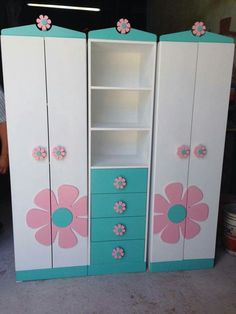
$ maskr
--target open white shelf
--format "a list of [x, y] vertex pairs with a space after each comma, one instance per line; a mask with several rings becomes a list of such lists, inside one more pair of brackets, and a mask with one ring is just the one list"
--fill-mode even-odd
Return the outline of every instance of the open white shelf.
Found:
[[91, 131], [91, 167], [113, 167], [129, 166], [144, 167], [149, 165], [150, 152], [149, 148], [150, 144], [150, 131]]
[[132, 43], [128, 43], [124, 41], [110, 43], [108, 42], [101, 42], [91, 41], [91, 79], [91, 86], [107, 87], [136, 88], [153, 88], [153, 76], [149, 74], [153, 72], [153, 63], [155, 51], [155, 46], [152, 44]]

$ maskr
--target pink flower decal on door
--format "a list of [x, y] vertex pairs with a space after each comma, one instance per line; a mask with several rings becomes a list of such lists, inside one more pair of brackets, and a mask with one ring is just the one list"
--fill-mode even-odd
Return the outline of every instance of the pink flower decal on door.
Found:
[[165, 190], [166, 198], [159, 194], [155, 194], [154, 209], [154, 234], [160, 234], [161, 239], [165, 242], [174, 244], [178, 242], [180, 238], [180, 232], [185, 239], [191, 239], [197, 236], [200, 232], [201, 228], [198, 222], [204, 221], [208, 218], [209, 208], [207, 204], [201, 202], [203, 198], [203, 193], [197, 186], [190, 186], [184, 191], [182, 183], [172, 183], [166, 186]]
[[[39, 192], [34, 199], [34, 202], [37, 208], [33, 208], [28, 211], [26, 219], [28, 226], [37, 230], [35, 234], [35, 237], [38, 242], [44, 245], [48, 246], [55, 242], [56, 237], [58, 237], [58, 245], [62, 248], [73, 248], [78, 242], [77, 234], [83, 237], [87, 237], [87, 197], [85, 196], [79, 198], [79, 189], [70, 185], [63, 185], [58, 188], [57, 198], [54, 192], [47, 189], [45, 189]], [[51, 200], [51, 206], [49, 205]]]

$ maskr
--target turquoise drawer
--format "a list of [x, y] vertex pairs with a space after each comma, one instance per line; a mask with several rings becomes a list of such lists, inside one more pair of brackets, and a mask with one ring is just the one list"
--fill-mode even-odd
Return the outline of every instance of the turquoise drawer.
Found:
[[122, 168], [120, 169], [92, 169], [91, 176], [91, 193], [123, 193], [142, 192], [146, 192], [147, 188], [147, 178], [148, 168], [135, 168], [131, 169], [127, 168]]
[[129, 194], [124, 193], [120, 194], [91, 194], [91, 214], [92, 218], [113, 217], [138, 216], [146, 216], [146, 204], [147, 198], [146, 193], [133, 193]]
[[[106, 263], [115, 265], [120, 263], [139, 262], [144, 262], [144, 240], [131, 240], [127, 241], [121, 241], [99, 242], [91, 242], [91, 264], [102, 264]], [[113, 256], [118, 256], [123, 250], [124, 255], [120, 258], [116, 258]]]
[[91, 239], [93, 242], [98, 241], [121, 240], [145, 239], [145, 230], [146, 220], [145, 216], [142, 217], [135, 217], [113, 218], [100, 218], [92, 219], [91, 228]]

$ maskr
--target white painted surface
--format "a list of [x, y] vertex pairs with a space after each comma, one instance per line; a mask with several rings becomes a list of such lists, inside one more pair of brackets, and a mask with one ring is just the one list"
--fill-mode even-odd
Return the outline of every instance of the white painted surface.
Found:
[[155, 262], [181, 260], [183, 259], [183, 249], [184, 241], [181, 235], [179, 242], [175, 244], [170, 244], [163, 242], [160, 238], [160, 234], [153, 234], [154, 194], [160, 194], [166, 198], [164, 190], [167, 185], [174, 182], [182, 183], [185, 188], [187, 185], [188, 167], [189, 159], [180, 159], [177, 155], [177, 148], [182, 145], [190, 145], [190, 136], [192, 113], [197, 50], [197, 45], [192, 43], [159, 42], [158, 47], [157, 72], [156, 93], [156, 104], [154, 120], [153, 156], [152, 173], [151, 201], [150, 205], [151, 211], [149, 257], [150, 262]]
[[42, 190], [49, 187], [49, 173], [48, 160], [40, 161], [33, 160], [32, 151], [37, 145], [48, 147], [47, 126], [46, 97], [45, 82], [44, 47], [42, 38], [2, 36], [2, 53], [6, 104], [8, 132], [11, 178], [12, 200], [15, 257], [16, 270], [23, 270], [47, 268], [51, 268], [51, 247], [42, 245], [37, 242], [35, 238], [35, 234], [36, 230], [27, 226], [26, 221], [26, 214], [32, 208], [38, 208], [34, 203], [34, 197]]
[[[76, 186], [80, 191], [80, 197], [87, 196], [87, 106], [86, 51], [86, 41], [83, 39], [70, 39], [46, 38], [46, 58], [47, 72], [48, 94], [49, 127], [50, 148], [52, 152], [53, 147], [60, 145], [65, 147], [67, 154], [64, 160], [56, 160], [51, 154], [51, 163], [50, 161], [52, 190], [56, 193], [59, 186], [66, 184]], [[78, 243], [75, 247], [68, 249], [60, 248], [56, 239], [53, 245], [53, 267], [59, 267], [87, 265], [87, 253], [88, 239], [77, 234], [78, 238]]]

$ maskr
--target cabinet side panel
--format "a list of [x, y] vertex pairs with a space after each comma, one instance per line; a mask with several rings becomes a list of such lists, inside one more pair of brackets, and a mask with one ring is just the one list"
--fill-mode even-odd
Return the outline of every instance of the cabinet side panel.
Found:
[[[188, 231], [188, 237], [194, 237], [185, 241], [184, 259], [205, 258], [214, 258], [219, 199], [221, 180], [225, 135], [229, 98], [234, 48], [234, 44], [204, 43], [200, 43], [199, 46], [197, 71], [195, 93], [191, 145], [192, 149], [189, 172], [189, 186], [194, 186], [201, 190], [203, 198], [199, 197], [195, 198], [197, 189], [193, 187], [188, 196], [190, 214], [186, 231]], [[194, 154], [194, 149], [200, 144], [204, 145], [208, 152], [204, 158], [197, 158]], [[202, 204], [206, 204], [209, 208], [209, 213], [207, 216], [207, 206]], [[193, 225], [197, 223], [199, 227]], [[199, 205], [194, 207], [197, 203]]]
[[[51, 237], [50, 222], [50, 213], [48, 187], [49, 189], [48, 159], [37, 161], [32, 156], [32, 152], [35, 147], [42, 146], [47, 150], [48, 145], [45, 79], [44, 50], [43, 39], [39, 38], [26, 37], [2, 36], [2, 54], [7, 120], [10, 161], [11, 183], [14, 238], [15, 256], [16, 270], [26, 270], [47, 268], [51, 268], [51, 249], [50, 242]], [[48, 190], [43, 193], [38, 193], [44, 189]], [[33, 207], [37, 210], [30, 211]], [[40, 244], [43, 240], [44, 244]]]
[[[67, 222], [64, 221], [60, 227], [56, 228], [54, 222], [57, 221], [53, 219], [52, 224], [57, 234], [53, 246], [53, 267], [60, 267], [87, 265], [87, 248], [88, 244], [87, 235], [87, 128], [87, 95], [86, 88], [87, 82], [86, 75], [86, 42], [84, 39], [52, 38], [46, 38], [46, 56], [48, 99], [49, 121], [50, 158], [51, 178], [51, 187], [57, 197], [58, 202], [58, 206], [69, 209], [73, 215], [72, 221], [64, 210], [64, 219], [69, 218]], [[66, 157], [58, 161], [52, 154], [53, 149], [58, 146], [63, 146], [66, 151]], [[52, 210], [57, 209], [53, 207]]]
[[[168, 216], [168, 212], [171, 207], [177, 204], [187, 205], [183, 200], [183, 194], [186, 188], [187, 181], [189, 158], [181, 159], [177, 154], [178, 147], [185, 145], [190, 145], [190, 136], [196, 64], [197, 45], [193, 43], [160, 42], [158, 48], [156, 102], [154, 125], [153, 156], [152, 173], [151, 202], [151, 212], [150, 235], [149, 256], [150, 262], [183, 260], [183, 238], [179, 224], [171, 222]], [[161, 197], [166, 199], [164, 209], [160, 203]]]

